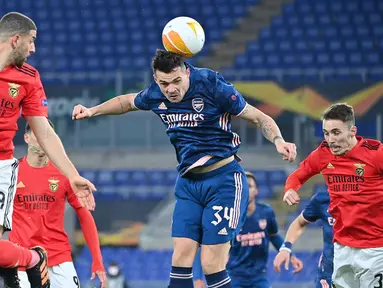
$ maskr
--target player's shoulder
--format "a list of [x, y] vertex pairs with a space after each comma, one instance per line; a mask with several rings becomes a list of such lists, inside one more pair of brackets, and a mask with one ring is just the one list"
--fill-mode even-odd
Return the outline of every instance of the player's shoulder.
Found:
[[157, 83], [153, 82], [145, 89], [138, 93], [143, 93], [149, 99], [160, 99], [164, 98], [164, 96], [161, 91], [160, 88]]
[[364, 138], [359, 141], [363, 141], [362, 142], [360, 146], [360, 149], [364, 149], [370, 151], [376, 151], [383, 148], [382, 144], [379, 140]]
[[206, 68], [201, 68], [189, 65], [188, 64], [188, 68], [191, 70], [192, 76], [193, 81], [194, 79], [194, 85], [198, 87], [203, 87], [203, 89], [208, 89], [208, 91], [214, 92], [217, 86], [217, 84], [219, 80], [219, 73], [213, 70]]
[[20, 170], [20, 167], [22, 167], [26, 165], [26, 157], [23, 157], [18, 159], [18, 164]]
[[317, 193], [313, 195], [310, 201], [314, 204], [320, 204], [318, 205], [324, 204], [328, 204], [330, 200], [330, 197], [328, 192], [317, 192]]
[[14, 70], [19, 74], [24, 76], [26, 80], [27, 79], [34, 80], [39, 74], [36, 68], [35, 69], [32, 65], [25, 63], [20, 67], [14, 66]]
[[274, 211], [271, 205], [270, 205], [266, 203], [257, 201], [256, 204], [259, 207], [256, 207], [264, 211], [265, 212], [273, 213]]

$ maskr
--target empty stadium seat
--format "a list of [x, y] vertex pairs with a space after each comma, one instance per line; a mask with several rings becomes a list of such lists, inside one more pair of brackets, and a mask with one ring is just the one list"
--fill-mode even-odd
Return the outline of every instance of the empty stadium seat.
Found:
[[[102, 252], [104, 263], [106, 266], [112, 262], [117, 262], [122, 269], [123, 273], [129, 281], [168, 281], [171, 264], [171, 259], [172, 251], [168, 250], [153, 250], [144, 251], [137, 248], [111, 248], [103, 247]], [[276, 252], [272, 251], [269, 257], [267, 273], [272, 283], [279, 282], [295, 283], [314, 282], [317, 271], [317, 264], [322, 251], [308, 252], [296, 252], [295, 255], [301, 259], [305, 266], [301, 273], [292, 274], [291, 268], [288, 272], [282, 268], [281, 273], [275, 273], [272, 264]], [[74, 263], [81, 282], [86, 282], [90, 277], [91, 256], [88, 248], [84, 248], [76, 258]]]
[[[37, 45], [37, 53], [32, 57], [36, 59], [35, 64], [42, 72], [98, 72], [115, 70], [119, 68], [137, 70], [149, 70], [150, 60], [156, 48], [162, 48], [161, 33], [164, 26], [169, 20], [180, 15], [189, 16], [200, 22], [206, 31], [207, 39], [205, 48], [200, 55], [207, 53], [211, 44], [221, 39], [225, 31], [234, 27], [237, 19], [244, 16], [249, 6], [258, 4], [259, 0], [238, 1], [215, 1], [208, 3], [201, 0], [194, 1], [184, 0], [188, 5], [179, 5], [179, 1], [171, 0], [157, 0], [135, 1], [131, 0], [115, 1], [49, 1], [40, 0], [36, 1], [5, 1], [2, 6], [2, 12], [19, 11], [26, 14], [36, 21], [39, 31]], [[57, 65], [42, 65], [44, 59], [52, 56], [50, 52], [53, 47], [61, 47], [65, 45], [66, 49], [51, 61], [56, 61], [60, 58], [68, 62], [66, 66], [61, 60]], [[81, 59], [77, 58], [73, 59], [73, 55], [81, 55]], [[42, 45], [50, 43], [49, 47]], [[90, 44], [94, 48], [87, 48]]]
[[[248, 44], [245, 54], [236, 56], [235, 67], [256, 69], [258, 65], [262, 65], [262, 69], [288, 69], [294, 66], [294, 68], [333, 69], [331, 77], [338, 79], [353, 79], [357, 76], [352, 72], [344, 72], [348, 69], [362, 68], [368, 71], [376, 70], [366, 75], [375, 79], [382, 79], [380, 70], [383, 66], [383, 60], [381, 56], [382, 47], [381, 38], [383, 34], [383, 5], [381, 1], [367, 0], [308, 1], [297, 0], [283, 6], [281, 14], [273, 18], [270, 26], [262, 29], [258, 40]], [[260, 55], [258, 46], [265, 52]], [[260, 58], [266, 58], [265, 62]], [[337, 69], [343, 69], [340, 73]], [[294, 52], [299, 55], [294, 56]]]

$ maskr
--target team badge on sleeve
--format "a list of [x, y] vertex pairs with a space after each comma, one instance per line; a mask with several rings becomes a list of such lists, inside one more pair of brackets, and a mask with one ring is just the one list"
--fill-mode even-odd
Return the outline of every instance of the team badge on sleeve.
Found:
[[204, 106], [204, 102], [202, 98], [194, 98], [192, 101], [192, 106], [194, 110], [198, 113], [199, 113], [203, 110]]
[[49, 190], [50, 188], [51, 192], [55, 192], [57, 191], [59, 186], [58, 184], [59, 180], [54, 179], [50, 179], [48, 180], [49, 182]]

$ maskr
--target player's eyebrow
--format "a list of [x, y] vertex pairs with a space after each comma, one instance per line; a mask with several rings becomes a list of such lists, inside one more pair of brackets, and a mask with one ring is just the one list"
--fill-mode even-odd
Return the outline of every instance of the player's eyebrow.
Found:
[[[330, 132], [334, 132], [341, 131], [341, 129], [337, 128], [333, 128], [335, 129], [331, 129]], [[324, 133], [325, 132], [329, 132], [325, 129], [322, 129]]]
[[163, 80], [158, 81], [162, 84], [167, 84], [177, 81], [181, 79], [181, 77], [178, 77], [169, 82], [163, 81], [165, 80]]

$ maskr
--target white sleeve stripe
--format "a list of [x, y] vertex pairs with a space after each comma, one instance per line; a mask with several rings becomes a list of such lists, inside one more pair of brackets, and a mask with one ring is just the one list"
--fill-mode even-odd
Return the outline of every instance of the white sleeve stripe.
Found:
[[244, 108], [243, 108], [241, 112], [234, 116], [238, 117], [242, 114], [248, 105], [247, 101], [246, 104]]

